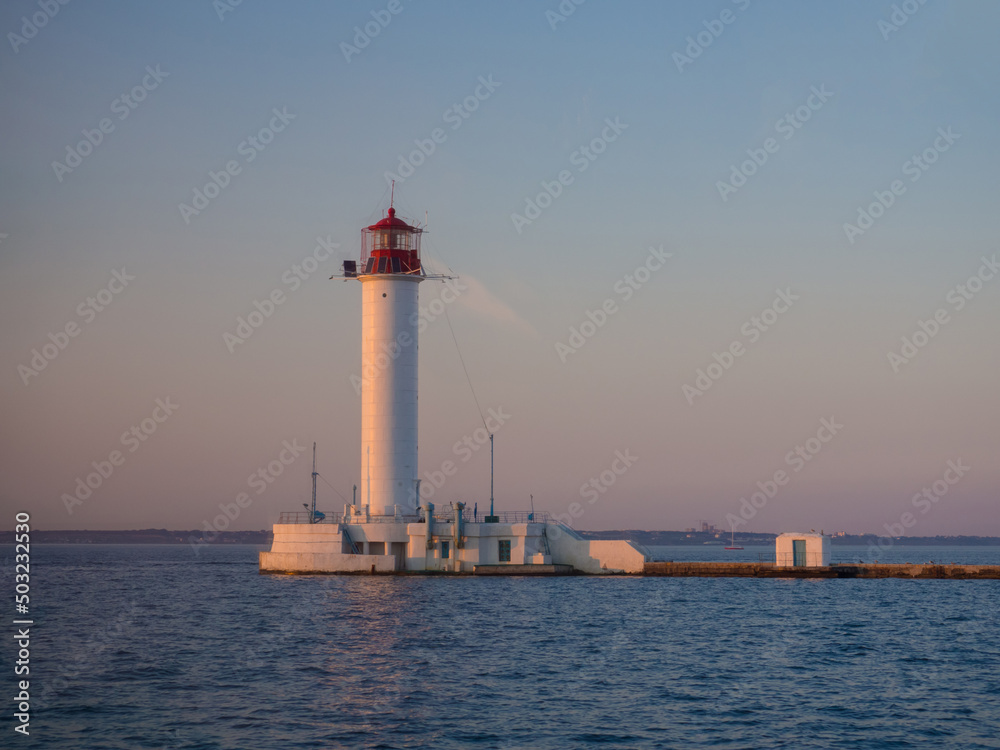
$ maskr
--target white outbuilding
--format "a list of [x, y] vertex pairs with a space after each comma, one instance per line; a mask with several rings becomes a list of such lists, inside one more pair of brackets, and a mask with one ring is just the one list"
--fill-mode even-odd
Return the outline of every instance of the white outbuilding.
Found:
[[776, 567], [825, 567], [830, 565], [830, 552], [831, 536], [820, 533], [812, 532], [805, 533], [787, 532], [776, 536]]

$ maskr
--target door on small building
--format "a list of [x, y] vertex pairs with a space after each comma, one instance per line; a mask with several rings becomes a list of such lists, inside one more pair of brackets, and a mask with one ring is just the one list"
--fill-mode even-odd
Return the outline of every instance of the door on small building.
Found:
[[806, 540], [793, 540], [793, 566], [806, 566]]
[[391, 542], [391, 554], [393, 554], [395, 558], [395, 570], [398, 572], [406, 570], [407, 543], [403, 542]]

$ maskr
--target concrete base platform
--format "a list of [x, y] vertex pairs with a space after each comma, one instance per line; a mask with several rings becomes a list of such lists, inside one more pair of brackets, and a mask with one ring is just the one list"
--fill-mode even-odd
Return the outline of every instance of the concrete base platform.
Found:
[[311, 574], [316, 573], [376, 574], [523, 575], [542, 576], [580, 574], [599, 575], [641, 574], [643, 564], [651, 558], [647, 550], [627, 540], [587, 540], [568, 526], [546, 520], [522, 520], [531, 514], [510, 513], [506, 520], [493, 523], [478, 522], [457, 514], [460, 506], [436, 516], [431, 505], [419, 520], [407, 516], [378, 517], [358, 514], [349, 505], [343, 516], [335, 515], [321, 523], [303, 523], [295, 513], [286, 519], [293, 522], [275, 524], [271, 550], [259, 553], [259, 570], [263, 573]]
[[868, 579], [883, 578], [935, 579], [965, 580], [988, 579], [1000, 579], [1000, 565], [875, 564], [835, 565], [823, 567], [778, 567], [773, 564], [761, 563], [661, 562], [649, 562], [644, 565], [644, 575], [654, 577], [748, 577], [771, 578], [861, 578]]
[[261, 551], [259, 555], [259, 572], [264, 573], [308, 574], [327, 573], [392, 573], [396, 571], [396, 559], [390, 555], [363, 555], [332, 553], [286, 553]]
[[496, 565], [475, 565], [473, 571], [474, 575], [485, 576], [561, 576], [578, 575], [581, 574], [570, 565], [550, 564], [531, 564], [527, 565], [509, 564]]

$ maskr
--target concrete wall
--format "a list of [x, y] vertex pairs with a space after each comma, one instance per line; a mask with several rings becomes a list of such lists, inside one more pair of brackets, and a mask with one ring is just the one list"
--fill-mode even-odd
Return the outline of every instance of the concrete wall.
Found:
[[293, 553], [259, 552], [259, 572], [292, 573], [342, 573], [346, 572], [369, 573], [391, 573], [395, 571], [396, 565], [395, 557], [391, 555], [347, 555], [335, 552], [325, 553]]
[[271, 553], [291, 553], [342, 552], [342, 534], [337, 524], [274, 524], [273, 529], [274, 538], [272, 544]]
[[[544, 553], [544, 543], [541, 536], [544, 526], [540, 524], [502, 524], [464, 523], [464, 547], [456, 550], [453, 523], [436, 521], [433, 528], [433, 548], [426, 549], [426, 526], [422, 523], [410, 524], [408, 528], [410, 543], [407, 570], [471, 572], [477, 564], [548, 564], [552, 561]], [[499, 563], [499, 540], [509, 540], [511, 544], [511, 558], [509, 562]], [[450, 559], [441, 559], [441, 541], [449, 541]]]
[[[472, 572], [475, 565], [569, 565], [581, 572], [591, 574], [624, 573], [641, 573], [649, 555], [645, 549], [626, 540], [587, 540], [565, 525], [550, 523], [491, 524], [481, 523], [465, 524], [464, 547], [456, 549], [452, 523], [436, 522], [433, 527], [433, 548], [426, 548], [426, 523], [310, 524], [274, 524], [274, 541], [270, 552], [260, 554], [261, 571], [310, 572], [370, 572], [374, 564], [375, 572], [410, 571]], [[510, 561], [499, 562], [499, 544], [500, 540], [510, 540]], [[344, 541], [343, 530], [348, 532], [361, 554], [351, 554], [351, 549]], [[394, 542], [406, 544], [406, 550], [398, 559], [391, 553]], [[441, 541], [449, 541], [449, 559], [441, 558]]]
[[[271, 550], [260, 554], [260, 571], [265, 572], [371, 572], [374, 565], [376, 572], [393, 572], [397, 567], [396, 557], [391, 554], [393, 542], [408, 541], [403, 524], [347, 524], [351, 538], [362, 554], [352, 554], [343, 534], [344, 525], [319, 523], [315, 524], [275, 524], [273, 528], [274, 538]], [[374, 542], [381, 554], [368, 554]]]
[[[483, 523], [471, 525], [477, 527], [476, 546], [479, 552], [478, 563], [486, 565], [499, 564], [530, 564], [535, 556], [544, 551], [544, 544], [541, 535], [544, 525], [523, 523], [513, 524], [490, 524]], [[509, 561], [501, 562], [499, 558], [499, 540], [509, 540], [511, 552]]]
[[547, 534], [552, 555], [552, 561], [556, 564], [569, 564], [579, 571], [590, 574], [627, 573], [642, 573], [645, 562], [649, 559], [649, 554], [644, 548], [627, 540], [586, 540], [565, 524], [548, 523]]
[[642, 573], [644, 564], [649, 557], [643, 547], [628, 540], [589, 540], [589, 553], [591, 558], [600, 561], [601, 571], [619, 571], [627, 573]]
[[[425, 523], [412, 523], [408, 525], [409, 546], [406, 569], [410, 571], [427, 571], [460, 572], [465, 570], [462, 559], [470, 553], [469, 546], [470, 539], [465, 541], [466, 548], [456, 550], [453, 523], [435, 521], [432, 528], [432, 547], [427, 549], [427, 527]], [[449, 558], [442, 558], [442, 544], [448, 541], [449, 551]], [[471, 572], [471, 563], [467, 569]]]

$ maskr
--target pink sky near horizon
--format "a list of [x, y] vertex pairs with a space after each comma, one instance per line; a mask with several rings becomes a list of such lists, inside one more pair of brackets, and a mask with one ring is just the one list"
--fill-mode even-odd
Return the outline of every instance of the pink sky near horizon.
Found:
[[[25, 509], [38, 529], [205, 528], [244, 492], [251, 501], [228, 528], [263, 529], [309, 500], [311, 443], [318, 443], [319, 509], [340, 511], [360, 473], [360, 401], [350, 381], [360, 368], [360, 287], [328, 278], [360, 251], [359, 232], [389, 206], [387, 174], [440, 127], [446, 137], [394, 191], [399, 214], [427, 224], [425, 262], [457, 274], [465, 288], [447, 311], [481, 407], [510, 414], [496, 431], [496, 509], [550, 511], [584, 529], [685, 529], [704, 519], [723, 528], [778, 471], [789, 477], [739, 530], [884, 533], [912, 513], [911, 535], [1000, 534], [1000, 276], [989, 276], [997, 254], [996, 174], [1000, 171], [995, 30], [1000, 9], [992, 3], [929, 3], [898, 33], [885, 40], [877, 24], [886, 9], [867, 4], [754, 4], [689, 67], [679, 70], [669, 54], [719, 9], [693, 4], [639, 4], [641, 16], [612, 4], [587, 4], [554, 30], [535, 4], [411, 4], [358, 56], [346, 61], [337, 44], [368, 19], [368, 7], [316, 3], [291, 14], [282, 4], [244, 3], [220, 23], [209, 3], [68, 5], [23, 48], [1, 52], [0, 261], [0, 529]], [[457, 450], [482, 424], [446, 319], [436, 314], [420, 340], [420, 463], [426, 487], [447, 460], [458, 468], [430, 500], [489, 504], [489, 448]], [[69, 174], [51, 167], [158, 64], [168, 75]], [[733, 194], [721, 195], [718, 185], [770, 138], [783, 138], [775, 123], [804, 107], [809, 117]], [[283, 300], [245, 342], [232, 348], [224, 337], [277, 289]], [[906, 187], [859, 238], [843, 230], [898, 178]], [[240, 168], [197, 215], [179, 210], [232, 159]], [[284, 107], [293, 117], [250, 161], [241, 147]], [[250, 477], [279, 459], [286, 440], [307, 448], [258, 492]], [[527, 226], [513, 220], [563, 172], [573, 177]], [[122, 460], [87, 498], [76, 487], [116, 452]], [[912, 182], [904, 164], [933, 149], [935, 162]], [[889, 357], [914, 337], [927, 339], [903, 365]], [[21, 8], [0, 9], [0, 30], [20, 26]], [[441, 293], [440, 282], [426, 281], [419, 294], [428, 310]], [[718, 376], [700, 396], [688, 391], [710, 367]], [[163, 422], [153, 419], [159, 398], [179, 405]], [[937, 482], [947, 490], [928, 507], [919, 494]], [[821, 85], [834, 93], [816, 109], [805, 103]], [[950, 484], [945, 479], [950, 460], [971, 467]], [[844, 425], [825, 441], [817, 437], [824, 419]], [[53, 355], [36, 374], [24, 374], [43, 349]], [[946, 151], [938, 133], [946, 127], [961, 135]], [[795, 449], [819, 446], [796, 471]], [[593, 161], [579, 149], [607, 137]], [[980, 274], [969, 297], [956, 290]]]

